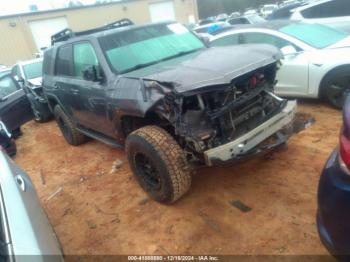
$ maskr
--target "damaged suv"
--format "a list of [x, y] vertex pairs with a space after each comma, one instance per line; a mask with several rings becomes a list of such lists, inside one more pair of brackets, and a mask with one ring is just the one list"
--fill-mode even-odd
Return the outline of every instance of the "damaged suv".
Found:
[[255, 45], [207, 48], [202, 41], [180, 24], [172, 22], [168, 22], [139, 26], [134, 26], [130, 20], [125, 19], [103, 27], [83, 32], [74, 33], [70, 29], [66, 29], [52, 36], [52, 47], [46, 50], [44, 56], [43, 83], [44, 93], [57, 121], [59, 127], [68, 143], [76, 146], [85, 142], [88, 136], [117, 147], [125, 146], [130, 167], [141, 186], [154, 200], [165, 204], [173, 203], [189, 190], [193, 168], [198, 165], [210, 166], [232, 160], [237, 160], [285, 144], [288, 136], [288, 131], [296, 112], [296, 102], [282, 99], [274, 95], [273, 91], [280, 53], [274, 47], [266, 45]]

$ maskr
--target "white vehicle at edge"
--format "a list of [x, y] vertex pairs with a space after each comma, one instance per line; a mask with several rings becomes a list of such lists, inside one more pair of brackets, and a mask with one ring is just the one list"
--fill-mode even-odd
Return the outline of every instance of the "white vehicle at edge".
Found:
[[305, 22], [309, 22], [323, 24], [334, 27], [338, 29], [348, 29], [350, 22], [350, 0], [321, 0], [319, 1], [315, 1], [303, 6], [296, 8], [290, 18], [290, 20], [297, 20]]
[[334, 107], [341, 108], [345, 97], [348, 93], [350, 89], [350, 37], [348, 34], [329, 27], [317, 24], [300, 23], [296, 23], [284, 21], [266, 23], [260, 26], [248, 27], [227, 31], [210, 38], [210, 42], [211, 46], [222, 46], [240, 44], [267, 43], [275, 46], [281, 50], [285, 57], [281, 60], [282, 65], [277, 74], [277, 84], [275, 89], [275, 93], [282, 96], [301, 97], [317, 98], [321, 97], [326, 98]]

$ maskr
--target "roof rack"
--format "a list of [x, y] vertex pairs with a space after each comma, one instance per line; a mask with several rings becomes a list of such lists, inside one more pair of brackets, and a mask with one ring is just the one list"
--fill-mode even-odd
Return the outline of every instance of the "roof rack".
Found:
[[83, 31], [79, 32], [74, 32], [69, 28], [64, 29], [51, 36], [51, 45], [53, 45], [58, 42], [65, 41], [76, 36], [88, 35], [91, 34], [102, 31], [118, 28], [126, 26], [134, 25], [134, 24], [130, 19], [124, 18], [125, 19], [118, 20], [116, 21], [101, 27], [96, 28]]

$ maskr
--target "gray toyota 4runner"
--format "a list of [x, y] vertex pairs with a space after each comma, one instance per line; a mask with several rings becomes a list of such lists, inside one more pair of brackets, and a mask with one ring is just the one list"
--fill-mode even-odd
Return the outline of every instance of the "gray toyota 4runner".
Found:
[[200, 165], [210, 166], [228, 161], [241, 159], [276, 147], [286, 143], [288, 135], [287, 128], [292, 122], [295, 114], [296, 102], [282, 99], [273, 94], [276, 72], [280, 55], [279, 50], [267, 45], [254, 45], [207, 48], [202, 41], [180, 24], [172, 22], [166, 22], [135, 27], [130, 20], [124, 19], [103, 27], [77, 33], [67, 29], [52, 36], [52, 47], [46, 50], [44, 56], [43, 83], [44, 91], [50, 107], [67, 142], [76, 146], [85, 142], [88, 136], [117, 147], [125, 146], [129, 164], [137, 180], [143, 189], [156, 201], [168, 204], [175, 202], [190, 189], [191, 176], [195, 166]]

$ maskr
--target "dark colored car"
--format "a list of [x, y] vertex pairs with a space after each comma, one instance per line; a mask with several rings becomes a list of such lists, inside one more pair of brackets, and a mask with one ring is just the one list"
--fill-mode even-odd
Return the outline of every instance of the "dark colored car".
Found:
[[228, 19], [227, 22], [232, 25], [253, 24], [257, 24], [266, 22], [265, 21], [265, 19], [260, 16], [256, 14], [254, 15], [249, 15], [232, 18]]
[[9, 73], [7, 75], [0, 77], [0, 115], [1, 121], [5, 124], [7, 128], [10, 132], [15, 138], [20, 134], [20, 126], [34, 118], [33, 115], [30, 104], [23, 89], [19, 85]]
[[49, 120], [52, 118], [52, 114], [48, 106], [48, 103], [43, 95], [42, 86], [42, 58], [35, 59], [21, 62], [20, 62], [13, 66], [12, 71], [12, 75], [23, 89], [24, 90], [29, 101], [34, 115], [34, 120], [41, 123]]
[[6, 152], [9, 156], [14, 156], [16, 153], [17, 152], [16, 145], [13, 139], [11, 134], [7, 129], [7, 128], [4, 123], [0, 121], [0, 147], [2, 147]]
[[296, 102], [282, 99], [273, 94], [277, 64], [281, 53], [274, 47], [267, 45], [252, 45], [233, 47], [208, 48], [195, 35], [180, 24], [172, 22], [166, 22], [135, 27], [129, 20], [122, 20], [105, 27], [85, 32], [75, 33], [67, 29], [52, 36], [53, 46], [45, 51], [44, 58], [43, 85], [45, 94], [59, 126], [68, 143], [74, 145], [82, 144], [88, 136], [119, 147], [125, 145], [130, 166], [141, 187], [154, 199], [162, 203], [173, 203], [189, 190], [191, 182], [191, 174], [194, 166], [203, 165], [211, 166], [233, 160], [239, 160], [267, 150], [271, 150], [285, 144], [288, 136], [284, 128], [292, 123], [296, 108]]
[[324, 245], [331, 254], [339, 256], [346, 255], [350, 255], [350, 96], [348, 96], [343, 109], [343, 126], [340, 134], [339, 145], [333, 152], [327, 162], [322, 173], [319, 183], [318, 192], [318, 201], [317, 224], [319, 235]]
[[289, 4], [280, 8], [276, 10], [271, 14], [266, 17], [267, 20], [277, 20], [290, 19], [291, 16], [293, 12], [293, 10], [301, 6], [305, 5], [305, 3], [292, 3], [294, 4]]

